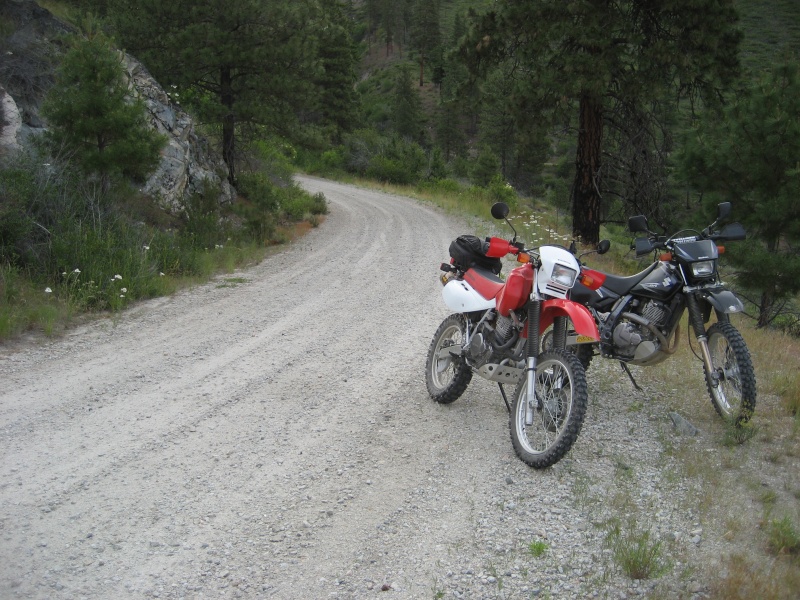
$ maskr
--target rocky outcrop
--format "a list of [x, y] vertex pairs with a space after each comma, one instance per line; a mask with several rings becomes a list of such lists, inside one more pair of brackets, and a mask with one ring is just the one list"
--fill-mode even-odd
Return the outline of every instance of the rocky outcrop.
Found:
[[[11, 34], [0, 40], [0, 156], [25, 146], [30, 136], [43, 132], [47, 125], [38, 113], [42, 100], [53, 83], [56, 66], [65, 49], [63, 36], [73, 32], [32, 0], [1, 0], [0, 5], [0, 22], [10, 25]], [[147, 107], [150, 125], [168, 138], [159, 166], [142, 187], [142, 191], [155, 199], [163, 209], [173, 213], [181, 212], [187, 198], [204, 188], [206, 181], [219, 189], [219, 203], [229, 203], [235, 199], [235, 191], [225, 180], [227, 171], [220, 154], [214, 151], [207, 139], [197, 133], [193, 121], [153, 78], [140, 62], [128, 55], [122, 53], [122, 62], [126, 71], [132, 96], [141, 98]]]
[[22, 124], [22, 120], [20, 112], [14, 100], [10, 95], [6, 93], [5, 89], [0, 84], [0, 153], [11, 152], [20, 149], [20, 145], [17, 140]]
[[153, 78], [140, 62], [125, 53], [122, 60], [129, 79], [131, 94], [142, 99], [147, 109], [152, 127], [167, 137], [167, 145], [163, 150], [160, 164], [143, 187], [143, 191], [156, 199], [162, 207], [173, 212], [182, 208], [185, 197], [201, 191], [206, 182], [220, 188], [220, 203], [232, 202], [235, 197], [235, 191], [225, 178], [227, 169], [219, 154], [212, 151], [207, 140], [197, 134], [191, 117], [179, 107]]

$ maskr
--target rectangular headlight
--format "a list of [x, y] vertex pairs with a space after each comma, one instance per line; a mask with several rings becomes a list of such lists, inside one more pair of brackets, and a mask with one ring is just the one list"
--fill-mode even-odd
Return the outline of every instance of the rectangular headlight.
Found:
[[569, 288], [573, 287], [578, 272], [569, 267], [556, 263], [553, 268], [553, 271], [551, 275], [551, 280], [560, 285]]
[[713, 275], [715, 271], [715, 261], [712, 260], [702, 261], [691, 263], [692, 273], [694, 277], [699, 278], [709, 277]]

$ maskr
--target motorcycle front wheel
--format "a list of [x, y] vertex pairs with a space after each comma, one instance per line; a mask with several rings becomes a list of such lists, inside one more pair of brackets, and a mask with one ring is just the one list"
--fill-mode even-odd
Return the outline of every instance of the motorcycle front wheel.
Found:
[[[472, 370], [460, 354], [466, 331], [466, 324], [465, 317], [460, 314], [453, 314], [444, 319], [436, 331], [429, 347], [426, 363], [426, 385], [432, 399], [439, 403], [446, 404], [451, 403], [460, 397], [466, 389], [472, 378]], [[459, 353], [451, 353], [450, 348]]]
[[529, 466], [539, 469], [548, 467], [559, 461], [570, 449], [576, 440], [581, 429], [588, 402], [588, 394], [585, 372], [579, 360], [573, 353], [563, 350], [551, 350], [542, 353], [538, 358], [535, 379], [535, 395], [529, 402], [527, 390], [527, 377], [523, 374], [515, 391], [512, 411], [510, 417], [510, 430], [513, 447], [518, 457]]
[[736, 425], [740, 425], [747, 422], [754, 411], [756, 403], [756, 383], [754, 370], [748, 349], [739, 331], [730, 322], [716, 322], [707, 331], [708, 345], [714, 374], [718, 382], [715, 386], [706, 372], [707, 386], [713, 405], [720, 416]]
[[[584, 368], [585, 371], [588, 371], [594, 355], [594, 345], [590, 344], [578, 344], [574, 345], [569, 345], [564, 348], [576, 355]], [[553, 350], [554, 329], [551, 325], [541, 336], [541, 351]], [[567, 330], [566, 336], [575, 335], [574, 330]]]

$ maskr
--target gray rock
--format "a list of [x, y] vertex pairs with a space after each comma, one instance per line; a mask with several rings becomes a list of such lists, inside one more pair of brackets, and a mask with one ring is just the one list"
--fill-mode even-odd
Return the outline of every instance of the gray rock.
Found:
[[669, 415], [673, 422], [675, 428], [678, 433], [682, 435], [695, 436], [699, 433], [699, 430], [690, 422], [677, 413], [672, 411]]
[[[0, 66], [0, 156], [26, 147], [47, 128], [40, 114], [41, 103], [54, 81], [54, 70], [66, 48], [63, 40], [75, 30], [57, 20], [47, 11], [31, 0], [17, 0], [0, 7], [0, 17], [6, 21], [14, 33], [4, 40], [4, 54]], [[138, 60], [120, 51], [120, 58], [126, 73], [131, 96], [143, 100], [152, 128], [167, 137], [167, 145], [162, 151], [160, 164], [141, 190], [156, 199], [162, 209], [174, 214], [182, 212], [188, 198], [204, 189], [207, 182], [219, 190], [218, 200], [221, 205], [233, 202], [236, 192], [226, 180], [227, 170], [219, 152], [215, 152], [206, 139], [197, 133], [192, 118], [182, 110], [176, 97], [169, 95]]]

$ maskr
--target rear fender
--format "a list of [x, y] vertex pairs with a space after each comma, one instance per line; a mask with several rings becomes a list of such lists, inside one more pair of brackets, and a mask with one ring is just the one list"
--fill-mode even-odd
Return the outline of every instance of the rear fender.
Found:
[[555, 317], [562, 316], [568, 317], [571, 321], [578, 338], [578, 343], [589, 343], [599, 341], [600, 337], [598, 329], [590, 311], [584, 306], [575, 302], [565, 299], [551, 299], [543, 301], [542, 305], [540, 323], [540, 331], [543, 331], [552, 324]]

